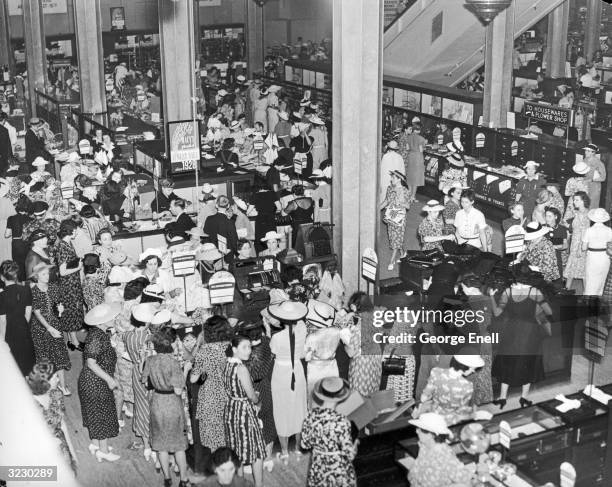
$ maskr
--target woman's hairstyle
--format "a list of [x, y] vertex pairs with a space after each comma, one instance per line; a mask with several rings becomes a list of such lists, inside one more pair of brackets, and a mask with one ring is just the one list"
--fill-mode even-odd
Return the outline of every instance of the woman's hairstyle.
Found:
[[220, 447], [212, 453], [211, 457], [213, 468], [217, 468], [226, 463], [231, 461], [237, 469], [240, 465], [240, 461], [236, 453], [232, 449], [228, 447]]
[[555, 219], [555, 223], [557, 224], [560, 222], [561, 218], [561, 214], [557, 207], [548, 206], [545, 208], [545, 212], [548, 213], [548, 212], [554, 215]]
[[4, 280], [9, 281], [17, 281], [18, 279], [19, 267], [14, 261], [10, 260], [4, 260], [0, 266], [0, 275]]
[[154, 349], [157, 353], [172, 353], [173, 349], [172, 345], [176, 339], [176, 330], [168, 326], [165, 326], [153, 332], [150, 340], [153, 345]]
[[287, 266], [281, 273], [281, 279], [284, 285], [284, 287], [288, 287], [291, 282], [297, 281], [301, 281], [303, 274], [301, 269], [296, 266]]
[[589, 208], [591, 203], [590, 198], [586, 192], [584, 191], [576, 191], [578, 192], [574, 193], [573, 197], [578, 197], [583, 201], [585, 208]]
[[524, 207], [523, 203], [521, 202], [513, 202], [508, 205], [508, 209], [509, 213], [512, 213], [517, 206], [521, 206]]
[[94, 274], [100, 267], [100, 258], [98, 254], [93, 253], [89, 253], [84, 255], [83, 260], [83, 269], [85, 275]]
[[461, 194], [461, 198], [466, 198], [473, 202], [475, 201], [475, 195], [474, 190], [468, 188], [468, 189], [463, 190]]
[[14, 206], [16, 212], [21, 213], [28, 213], [30, 212], [31, 202], [25, 195], [20, 195], [20, 196]]
[[364, 312], [373, 311], [374, 307], [372, 302], [370, 298], [364, 291], [359, 291], [352, 294], [347, 304], [350, 310], [351, 305], [355, 305], [356, 312]]
[[203, 327], [204, 341], [207, 343], [224, 341], [229, 340], [232, 330], [229, 322], [226, 317], [219, 315], [213, 315], [206, 320]]
[[145, 269], [147, 264], [149, 260], [156, 259], [158, 264], [158, 267], [162, 265], [162, 263], [161, 259], [157, 256], [153, 255], [150, 255], [146, 257], [139, 263], [141, 269]]
[[185, 200], [181, 198], [177, 198], [172, 201], [171, 205], [177, 206], [184, 210], [186, 205]]
[[72, 235], [73, 233], [77, 228], [77, 226], [75, 222], [70, 219], [66, 219], [61, 222], [60, 225], [58, 232], [58, 239], [62, 239], [67, 236]]
[[462, 364], [455, 359], [455, 357], [452, 357], [450, 361], [450, 365], [449, 367], [458, 371], [460, 371], [464, 372], [470, 369], [471, 368], [467, 366], [463, 364]]
[[250, 343], [250, 338], [244, 334], [240, 333], [232, 336], [231, 340], [226, 349], [226, 356], [231, 357], [233, 357], [233, 348], [237, 348], [242, 342], [247, 341]]
[[98, 232], [96, 236], [96, 240], [99, 244], [101, 240], [101, 236], [104, 234], [109, 234], [111, 237], [111, 239], [113, 235], [111, 230], [109, 227], [105, 227]]
[[133, 300], [141, 296], [145, 288], [150, 284], [149, 280], [145, 277], [141, 276], [127, 283], [124, 289], [124, 300]]
[[242, 238], [238, 240], [237, 248], [240, 249], [244, 246], [242, 245], [248, 244], [250, 248], [250, 242], [246, 239]]
[[121, 193], [121, 187], [119, 183], [115, 181], [109, 179], [105, 184], [105, 194], [109, 196], [112, 196], [117, 195]]
[[86, 175], [84, 174], [80, 174], [75, 177], [74, 181], [75, 185], [77, 184], [84, 187], [88, 186], [92, 183], [91, 182], [90, 178]]
[[223, 139], [222, 148], [224, 150], [229, 150], [233, 148], [235, 143], [234, 138], [230, 137]]
[[461, 196], [462, 190], [462, 189], [458, 187], [451, 187], [448, 191], [448, 193], [447, 193], [449, 197], [453, 197], [456, 192], [458, 192]]

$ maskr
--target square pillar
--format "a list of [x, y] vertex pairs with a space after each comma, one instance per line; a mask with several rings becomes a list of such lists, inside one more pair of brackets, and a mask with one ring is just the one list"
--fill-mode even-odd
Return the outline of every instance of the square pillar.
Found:
[[366, 290], [366, 282], [361, 277], [361, 255], [366, 248], [376, 248], [379, 215], [377, 198], [378, 178], [378, 163], [380, 156], [381, 141], [383, 0], [333, 0], [333, 90], [333, 197], [334, 247], [339, 260], [348, 295], [358, 289]]
[[11, 76], [15, 76], [14, 65], [14, 59], [13, 50], [11, 44], [10, 24], [9, 19], [8, 0], [0, 0], [0, 65], [8, 65]]
[[162, 85], [164, 122], [184, 120], [190, 120], [194, 119], [195, 72], [194, 0], [175, 1], [169, 0], [158, 0]]
[[254, 73], [263, 73], [264, 69], [264, 10], [265, 6], [261, 6], [254, 0], [245, 0], [246, 22], [246, 38], [247, 60], [247, 69], [248, 77], [252, 78]]
[[548, 30], [546, 46], [546, 57], [545, 61], [546, 67], [546, 76], [552, 78], [565, 78], [566, 49], [568, 32], [569, 12], [569, 0], [565, 0], [548, 15]]
[[509, 7], [497, 15], [487, 26], [485, 32], [485, 85], [483, 97], [483, 121], [488, 127], [491, 123], [497, 128], [506, 126], [506, 114], [510, 110], [513, 66], [512, 61], [514, 42], [514, 17], [515, 1]]
[[88, 114], [101, 114], [107, 111], [106, 103], [104, 72], [103, 50], [101, 26], [102, 24], [100, 0], [80, 0], [73, 2], [80, 85], [81, 112]]
[[44, 20], [41, 0], [23, 0], [22, 4], [23, 12], [24, 32], [26, 56], [26, 62], [28, 78], [28, 87], [31, 115], [36, 117], [36, 101], [35, 90], [37, 89], [44, 92], [47, 85], [47, 71], [46, 48], [44, 29]]
[[594, 53], [600, 48], [599, 38], [601, 29], [602, 4], [603, 0], [587, 0], [587, 6], [586, 21], [584, 30], [585, 34], [584, 43], [585, 55], [586, 59], [590, 62], [593, 58]]

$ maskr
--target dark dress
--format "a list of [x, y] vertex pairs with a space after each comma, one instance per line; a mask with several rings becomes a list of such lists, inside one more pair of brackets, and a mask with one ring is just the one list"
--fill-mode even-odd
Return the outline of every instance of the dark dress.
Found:
[[[26, 277], [30, 275], [37, 264], [42, 263], [49, 265], [54, 265], [50, 257], [47, 259], [42, 256], [37, 252], [30, 250], [27, 254], [25, 261], [25, 269]], [[58, 278], [58, 274], [57, 267], [53, 266], [50, 270], [50, 282], [57, 282]]]
[[300, 227], [300, 225], [313, 222], [314, 206], [314, 201], [308, 197], [299, 197], [288, 204], [285, 212], [290, 214], [291, 218], [292, 234], [292, 245], [295, 246], [296, 241]]
[[150, 399], [150, 428], [151, 446], [153, 450], [174, 452], [187, 450], [187, 442], [184, 410], [182, 400], [180, 395], [175, 394], [174, 389], [184, 387], [185, 383], [179, 362], [171, 354], [159, 354], [151, 356], [146, 359], [142, 375], [143, 383], [150, 382], [154, 389]]
[[306, 154], [306, 166], [302, 168], [302, 177], [307, 179], [312, 175], [313, 163], [313, 159], [311, 149], [313, 143], [313, 139], [309, 136], [304, 136], [300, 135], [292, 139], [290, 143], [290, 147], [294, 149], [296, 154], [299, 153]]
[[513, 387], [535, 382], [542, 378], [543, 370], [541, 351], [541, 344], [543, 336], [540, 325], [535, 321], [537, 303], [530, 293], [523, 301], [517, 302], [513, 300], [511, 287], [508, 293], [506, 306], [503, 313], [497, 318], [501, 320], [499, 340], [499, 347], [493, 364], [492, 375], [501, 382]]
[[12, 237], [11, 247], [12, 255], [12, 259], [19, 267], [19, 280], [24, 282], [27, 277], [25, 271], [25, 260], [29, 250], [29, 244], [22, 239], [23, 229], [26, 224], [30, 222], [31, 218], [27, 215], [18, 213], [7, 218], [6, 227], [7, 229], [11, 229]]
[[225, 367], [224, 376], [225, 391], [228, 397], [223, 416], [226, 444], [235, 451], [242, 463], [248, 465], [266, 457], [265, 446], [261, 429], [254, 406], [248, 397], [238, 376], [238, 367], [243, 364], [237, 359], [228, 359]]
[[[80, 272], [75, 272], [69, 275], [59, 277], [59, 284], [62, 300], [65, 310], [59, 323], [61, 331], [68, 332], [77, 331], [83, 328], [84, 312], [84, 301], [80, 277]], [[78, 258], [76, 253], [72, 244], [62, 240], [57, 243], [56, 250], [56, 255], [58, 267], [73, 260]]]
[[35, 353], [29, 324], [25, 318], [25, 308], [32, 305], [32, 298], [30, 288], [27, 286], [13, 284], [6, 287], [0, 295], [0, 315], [6, 316], [6, 328], [5, 341], [9, 346], [12, 354], [23, 376], [29, 375], [35, 363]]
[[31, 290], [32, 296], [32, 316], [30, 324], [31, 328], [32, 339], [34, 346], [36, 362], [40, 362], [46, 359], [52, 363], [58, 369], [70, 370], [71, 366], [66, 345], [63, 338], [53, 338], [47, 330], [40, 322], [34, 313], [35, 309], [39, 311], [51, 327], [59, 330], [59, 319], [55, 311], [55, 307], [60, 301], [59, 288], [54, 284], [49, 284], [47, 292], [41, 291], [37, 285], [33, 286]]
[[94, 373], [87, 364], [87, 359], [91, 358], [95, 360], [102, 370], [113, 377], [117, 359], [116, 353], [110, 342], [110, 335], [98, 328], [92, 328], [89, 332], [85, 342], [83, 354], [83, 367], [78, 379], [78, 390], [84, 427], [88, 428], [90, 439], [102, 440], [119, 436], [119, 427], [115, 402], [114, 394], [105, 381]]
[[261, 191], [254, 194], [252, 198], [252, 203], [258, 213], [255, 219], [255, 248], [258, 253], [266, 248], [265, 243], [261, 241], [267, 232], [276, 230], [275, 214], [277, 209], [276, 207], [277, 195], [272, 191]]
[[251, 355], [248, 361], [244, 362], [252, 377], [254, 388], [260, 395], [261, 403], [261, 408], [258, 415], [263, 424], [263, 436], [266, 444], [274, 442], [277, 436], [274, 420], [271, 387], [271, 380], [273, 365], [274, 363], [270, 346], [270, 340], [267, 336], [263, 336], [260, 344], [252, 347]]

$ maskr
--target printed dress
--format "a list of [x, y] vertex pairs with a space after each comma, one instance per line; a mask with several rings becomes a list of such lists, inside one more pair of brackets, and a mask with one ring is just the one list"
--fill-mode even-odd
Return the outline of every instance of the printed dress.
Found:
[[94, 307], [104, 302], [104, 293], [106, 277], [107, 273], [100, 268], [94, 273], [85, 275], [82, 287], [85, 304], [88, 311]]
[[225, 437], [227, 445], [235, 451], [242, 463], [247, 464], [252, 464], [258, 459], [266, 458], [266, 453], [262, 430], [253, 404], [248, 397], [238, 376], [238, 367], [243, 366], [242, 362], [238, 359], [229, 358], [226, 364], [224, 374], [224, 386], [228, 399], [224, 409], [223, 419], [225, 430]]
[[435, 249], [442, 250], [442, 241], [432, 242], [427, 242], [423, 241], [423, 237], [441, 237], [444, 233], [444, 224], [441, 218], [437, 218], [434, 222], [428, 218], [424, 218], [419, 225], [418, 230], [418, 234], [421, 240], [421, 246], [422, 250], [431, 250]]
[[571, 240], [568, 260], [564, 272], [564, 277], [571, 278], [583, 279], [585, 274], [585, 268], [587, 252], [582, 250], [582, 240], [584, 232], [590, 227], [590, 221], [587, 216], [588, 210], [575, 213], [571, 225]]
[[572, 197], [576, 192], [581, 191], [588, 193], [589, 187], [589, 183], [582, 177], [578, 178], [574, 177], [568, 180], [566, 184], [565, 192], [565, 196], [569, 198], [568, 202], [562, 222], [566, 225], [569, 220], [574, 217], [575, 213], [575, 209], [572, 202]]
[[470, 485], [472, 474], [470, 470], [459, 460], [448, 444], [444, 443], [434, 443], [430, 445], [419, 444], [419, 454], [408, 474], [408, 479], [411, 487], [446, 487], [450, 485]]
[[[410, 191], [402, 185], [395, 186], [389, 185], [387, 189], [386, 198], [388, 204], [386, 213], [400, 210], [405, 212], [406, 208], [409, 204], [411, 197]], [[397, 250], [401, 249], [403, 245], [404, 235], [406, 228], [406, 220], [405, 215], [401, 223], [395, 223], [390, 220], [386, 220], [389, 242], [391, 250]]]
[[[80, 278], [80, 272], [73, 272], [72, 274], [59, 277], [59, 286], [61, 295], [62, 303], [65, 309], [60, 322], [61, 331], [68, 332], [77, 331], [83, 328], [84, 312], [83, 308], [84, 302], [82, 288]], [[76, 253], [72, 244], [64, 241], [59, 241], [56, 247], [56, 257], [58, 267], [73, 260], [78, 258]]]
[[445, 369], [436, 367], [431, 370], [429, 379], [425, 388], [421, 396], [421, 403], [428, 408], [422, 411], [434, 412], [443, 415], [448, 425], [453, 425], [464, 419], [470, 415], [472, 411], [471, 403], [474, 390], [473, 384], [464, 377], [454, 375], [453, 369]]
[[363, 396], [369, 396], [378, 391], [380, 387], [382, 371], [382, 356], [379, 351], [369, 350], [362, 346], [362, 327], [366, 329], [364, 340], [371, 340], [373, 314], [369, 312], [357, 317], [359, 318], [357, 324], [351, 327], [351, 334], [350, 341], [347, 347], [347, 353], [351, 359], [349, 367], [349, 383], [352, 390], [355, 390]]
[[307, 487], [356, 487], [356, 474], [352, 463], [354, 456], [354, 449], [351, 434], [351, 426], [349, 420], [341, 414], [331, 409], [317, 407], [310, 411], [303, 424], [301, 444], [303, 448], [313, 450], [307, 478]]
[[149, 423], [150, 419], [149, 406], [149, 399], [150, 393], [142, 381], [141, 364], [143, 364], [148, 351], [147, 342], [151, 332], [146, 328], [137, 328], [124, 334], [123, 339], [126, 350], [133, 365], [132, 370], [132, 388], [134, 399], [134, 409], [133, 430], [136, 435], [142, 438], [149, 438]]
[[449, 199], [446, 203], [444, 209], [442, 213], [445, 224], [444, 230], [444, 234], [453, 234], [454, 236], [456, 230], [454, 224], [454, 220], [457, 213], [461, 208], [459, 204], [453, 199]]

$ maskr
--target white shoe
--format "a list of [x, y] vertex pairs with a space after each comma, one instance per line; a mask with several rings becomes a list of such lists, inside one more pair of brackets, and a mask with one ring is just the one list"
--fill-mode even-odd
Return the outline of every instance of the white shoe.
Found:
[[133, 413], [129, 408], [124, 405], [122, 409], [123, 412], [126, 418], [131, 418], [133, 417]]
[[274, 461], [271, 459], [263, 461], [263, 468], [269, 472], [273, 472], [272, 471], [274, 467]]
[[111, 452], [105, 453], [100, 450], [97, 450], [95, 454], [96, 458], [100, 464], [103, 460], [110, 462], [113, 462], [119, 460], [120, 456]]
[[[89, 452], [93, 455], [95, 455], [96, 451], [97, 451], [99, 450], [99, 446], [96, 445], [92, 443], [88, 446]], [[111, 451], [113, 451], [113, 447], [109, 446], [108, 445], [108, 450]]]
[[388, 265], [387, 269], [390, 271], [392, 271], [394, 268], [394, 264], [392, 263]]
[[147, 462], [150, 461], [150, 460], [152, 456], [152, 449], [150, 448], [146, 448], [143, 452], [144, 457]]
[[243, 472], [246, 474], [252, 474], [252, 469], [251, 465], [245, 465], [243, 468]]

